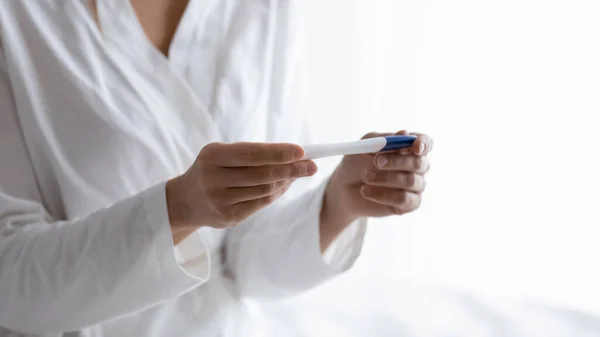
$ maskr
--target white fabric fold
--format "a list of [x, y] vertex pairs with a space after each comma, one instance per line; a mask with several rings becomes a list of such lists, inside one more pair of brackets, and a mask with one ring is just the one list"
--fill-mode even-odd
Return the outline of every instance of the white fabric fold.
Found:
[[291, 200], [283, 200], [258, 213], [243, 224], [231, 230], [228, 234], [226, 244], [226, 262], [232, 273], [240, 294], [251, 297], [270, 298], [280, 298], [295, 295], [311, 288], [350, 268], [358, 256], [361, 248], [367, 220], [362, 219], [353, 224], [337, 238], [325, 257], [321, 254], [319, 232], [321, 206], [327, 183], [325, 182], [311, 191]]
[[164, 208], [164, 186], [159, 185], [132, 197], [84, 217], [68, 221], [52, 222], [39, 204], [11, 197], [0, 190], [0, 255], [2, 259], [2, 270], [0, 280], [0, 325], [16, 331], [31, 333], [44, 333], [73, 331], [97, 324], [117, 317], [146, 309], [188, 292], [208, 280], [209, 270], [183, 270], [176, 260], [169, 224]]

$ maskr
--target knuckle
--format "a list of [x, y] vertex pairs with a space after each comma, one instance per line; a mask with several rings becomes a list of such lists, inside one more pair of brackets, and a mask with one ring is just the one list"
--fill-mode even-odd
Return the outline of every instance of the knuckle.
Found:
[[285, 179], [280, 181], [279, 180], [276, 184], [275, 182], [275, 190], [279, 190], [285, 187], [285, 185], [289, 183], [290, 180], [289, 179]]
[[210, 143], [203, 147], [200, 151], [197, 158], [200, 163], [203, 164], [210, 164], [212, 160], [213, 153], [215, 152], [215, 148], [219, 146], [219, 143]]
[[250, 149], [242, 152], [242, 156], [244, 160], [245, 161], [249, 163], [254, 163], [252, 164], [259, 162], [260, 158], [260, 152], [255, 149]]
[[283, 150], [278, 150], [274, 153], [273, 158], [276, 162], [283, 162], [286, 158], [286, 152]]
[[420, 193], [424, 191], [426, 183], [425, 182], [424, 178], [421, 176], [416, 176], [417, 180], [416, 184], [415, 185], [415, 192]]
[[287, 178], [293, 176], [295, 171], [294, 166], [284, 165], [286, 166], [278, 166], [275, 170], [274, 177], [272, 177], [276, 180], [279, 180]]
[[262, 207], [267, 206], [274, 202], [276, 198], [276, 196], [274, 195], [270, 195], [261, 199]]
[[277, 178], [283, 179], [287, 179], [292, 178], [298, 176], [300, 171], [301, 171], [302, 163], [293, 163], [295, 164], [288, 165], [281, 167], [280, 174], [281, 175]]
[[423, 165], [422, 173], [426, 173], [428, 172], [430, 168], [430, 164], [429, 160], [425, 157], [422, 157]]
[[279, 182], [275, 184], [275, 187], [273, 192], [276, 192], [282, 190], [289, 184], [290, 184], [290, 180], [288, 179], [284, 179], [286, 180], [279, 181]]
[[260, 175], [259, 180], [264, 182], [268, 182], [272, 180], [275, 174], [273, 169], [269, 168], [265, 168], [260, 171]]
[[405, 186], [410, 189], [415, 188], [416, 186], [417, 180], [416, 175], [412, 174], [408, 174], [404, 176], [405, 182]]
[[416, 157], [414, 160], [413, 167], [415, 171], [420, 171], [424, 169], [424, 161], [423, 157]]
[[395, 201], [400, 205], [404, 205], [408, 203], [408, 194], [404, 192], [397, 192], [396, 196], [395, 197]]
[[366, 134], [361, 138], [364, 139], [373, 138], [379, 136], [379, 133], [375, 132], [371, 132]]
[[286, 165], [284, 166], [278, 166], [274, 175], [274, 179], [279, 180], [289, 178], [294, 176], [296, 171], [295, 165]]
[[294, 173], [295, 176], [303, 176], [307, 174], [308, 168], [308, 162], [305, 162], [298, 164]]
[[251, 158], [251, 155], [249, 151], [242, 151], [239, 153], [240, 159], [244, 162], [249, 162], [251, 161], [250, 156]]
[[290, 178], [300, 176], [300, 172], [302, 171], [303, 163], [294, 163], [291, 167], [287, 168], [285, 175], [284, 174], [285, 178]]
[[209, 143], [202, 148], [200, 152], [200, 155], [205, 155], [203, 156], [209, 155], [214, 150], [217, 145], [218, 147], [218, 143]]
[[260, 196], [261, 195], [268, 195], [270, 192], [272, 188], [272, 184], [264, 184], [266, 185], [262, 185], [258, 188]]
[[204, 162], [210, 157], [210, 153], [211, 151], [208, 147], [210, 146], [208, 145], [204, 147], [200, 150], [200, 152], [197, 158], [199, 162]]
[[401, 169], [404, 165], [404, 158], [399, 156], [391, 156], [389, 166], [395, 169]]
[[246, 150], [239, 152], [239, 154], [240, 158], [245, 162], [246, 162], [250, 161], [250, 157], [251, 157], [250, 151]]
[[277, 185], [273, 183], [262, 186], [264, 187], [263, 188], [263, 193], [269, 195], [275, 191], [277, 187]]

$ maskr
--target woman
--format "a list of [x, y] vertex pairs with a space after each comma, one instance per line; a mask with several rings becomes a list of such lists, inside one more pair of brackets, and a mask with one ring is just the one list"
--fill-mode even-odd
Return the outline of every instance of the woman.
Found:
[[[243, 299], [283, 298], [309, 289], [348, 269], [359, 254], [367, 217], [396, 215], [414, 211], [420, 204], [431, 141], [421, 134], [409, 152], [345, 157], [328, 181], [311, 190], [296, 186], [318, 170], [314, 162], [302, 159], [307, 130], [302, 100], [302, 68], [297, 1], [287, 0], [145, 0], [0, 1], [0, 246], [0, 325], [4, 334], [54, 336], [75, 332], [81, 336], [259, 336], [253, 328]], [[293, 184], [297, 191], [295, 199], [287, 190]]]

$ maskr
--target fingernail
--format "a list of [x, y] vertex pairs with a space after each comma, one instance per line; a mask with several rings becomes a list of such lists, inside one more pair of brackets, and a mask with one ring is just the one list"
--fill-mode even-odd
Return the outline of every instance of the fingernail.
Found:
[[419, 154], [421, 154], [425, 153], [426, 146], [425, 143], [421, 143], [419, 147]]
[[372, 191], [370, 190], [372, 189], [367, 186], [366, 186], [362, 188], [362, 194], [367, 197], [369, 197], [370, 196]]
[[384, 156], [380, 156], [377, 160], [377, 163], [379, 167], [385, 167], [389, 162], [388, 158]]
[[376, 177], [376, 173], [372, 171], [368, 170], [366, 171], [365, 171], [363, 176], [365, 181], [373, 181]]
[[316, 165], [317, 164], [312, 163], [308, 163], [306, 167], [306, 171], [308, 175], [312, 175], [316, 173], [318, 169]]

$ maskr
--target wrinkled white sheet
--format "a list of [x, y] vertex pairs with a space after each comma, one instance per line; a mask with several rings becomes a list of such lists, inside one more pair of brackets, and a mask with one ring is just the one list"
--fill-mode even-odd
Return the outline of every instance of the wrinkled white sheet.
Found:
[[336, 303], [327, 300], [327, 296], [338, 296], [329, 290], [329, 294], [315, 293], [288, 303], [283, 310], [279, 304], [266, 309], [269, 319], [268, 326], [275, 328], [271, 332], [274, 336], [309, 337], [335, 336], [354, 337], [507, 337], [583, 337], [600, 336], [600, 316], [543, 304], [520, 301], [513, 302], [484, 299], [475, 295], [454, 289], [421, 285], [406, 285], [402, 284], [393, 292], [383, 288], [358, 290], [351, 294], [346, 294], [346, 301]]

